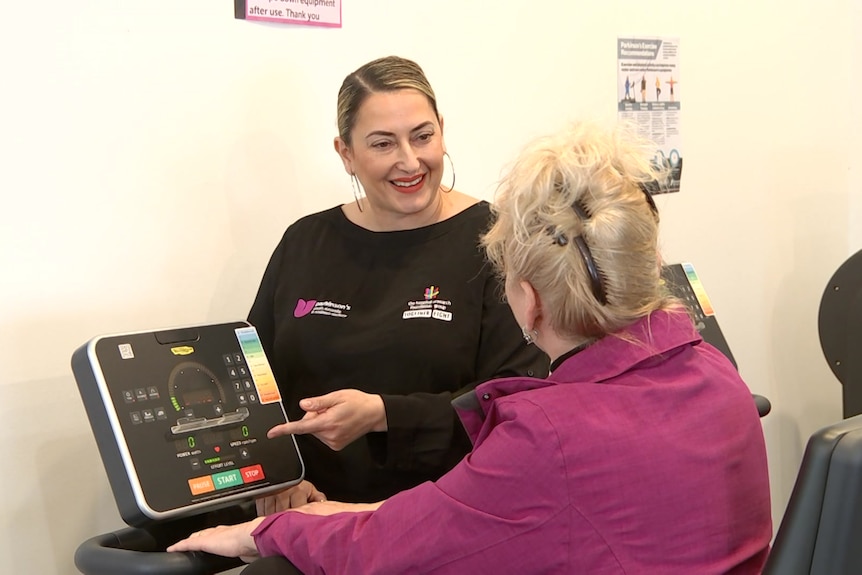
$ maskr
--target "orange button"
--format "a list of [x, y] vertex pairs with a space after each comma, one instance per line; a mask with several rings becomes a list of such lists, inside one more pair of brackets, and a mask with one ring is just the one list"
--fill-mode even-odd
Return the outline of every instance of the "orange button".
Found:
[[198, 495], [216, 490], [211, 477], [212, 476], [205, 476], [188, 480], [188, 482], [192, 495]]
[[261, 465], [255, 465], [247, 467], [241, 469], [244, 484], [262, 480], [266, 477], [265, 476]]

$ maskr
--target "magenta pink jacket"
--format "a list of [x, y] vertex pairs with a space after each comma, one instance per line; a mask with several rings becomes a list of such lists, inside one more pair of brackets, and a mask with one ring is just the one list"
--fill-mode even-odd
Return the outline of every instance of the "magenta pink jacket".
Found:
[[749, 390], [726, 358], [697, 335], [686, 313], [657, 312], [626, 330], [638, 343], [608, 336], [569, 358], [546, 379], [512, 378], [490, 381], [476, 388], [477, 410], [459, 414], [474, 442], [474, 450], [446, 476], [393, 496], [375, 512], [343, 513], [323, 518], [289, 511], [268, 517], [253, 534], [262, 555], [285, 555], [304, 573], [350, 574], [467, 573], [640, 574], [759, 574], [767, 555], [772, 532], [765, 446], [759, 418]]

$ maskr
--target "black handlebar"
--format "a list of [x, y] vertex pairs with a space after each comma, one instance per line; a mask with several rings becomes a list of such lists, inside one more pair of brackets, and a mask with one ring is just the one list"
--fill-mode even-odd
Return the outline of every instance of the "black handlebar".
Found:
[[763, 417], [770, 413], [771, 409], [771, 403], [766, 397], [756, 394], [752, 394], [760, 417]]
[[201, 552], [192, 552], [170, 553], [160, 550], [155, 537], [147, 531], [139, 528], [128, 528], [92, 537], [81, 544], [75, 552], [75, 565], [83, 575], [115, 575], [119, 572], [128, 575], [209, 575], [229, 570], [242, 565], [242, 560], [235, 558], [228, 558]]
[[237, 524], [254, 518], [256, 514], [253, 501], [220, 509], [201, 515], [170, 521], [158, 522], [146, 527], [130, 527], [93, 537], [85, 541], [77, 548], [74, 559], [76, 567], [84, 575], [210, 575], [229, 570], [244, 564], [240, 559], [224, 557], [202, 552], [165, 552], [166, 547], [196, 531], [221, 524]]

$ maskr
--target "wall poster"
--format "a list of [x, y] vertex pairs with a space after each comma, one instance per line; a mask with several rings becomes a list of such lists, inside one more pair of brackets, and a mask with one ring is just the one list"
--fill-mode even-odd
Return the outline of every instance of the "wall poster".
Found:
[[679, 63], [679, 38], [642, 37], [618, 38], [618, 118], [636, 126], [638, 134], [654, 141], [658, 149], [656, 161], [670, 168], [670, 180], [667, 187], [661, 192], [678, 192], [680, 188], [682, 161], [680, 133], [680, 89], [681, 77]]

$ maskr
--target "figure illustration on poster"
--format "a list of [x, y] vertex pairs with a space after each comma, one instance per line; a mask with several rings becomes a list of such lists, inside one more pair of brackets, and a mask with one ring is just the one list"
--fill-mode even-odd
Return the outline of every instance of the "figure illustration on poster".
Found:
[[668, 83], [670, 87], [670, 101], [673, 102], [675, 101], [674, 96], [674, 85], [679, 82], [678, 81], [674, 79], [672, 75], [671, 75], [669, 80], [665, 83]]

